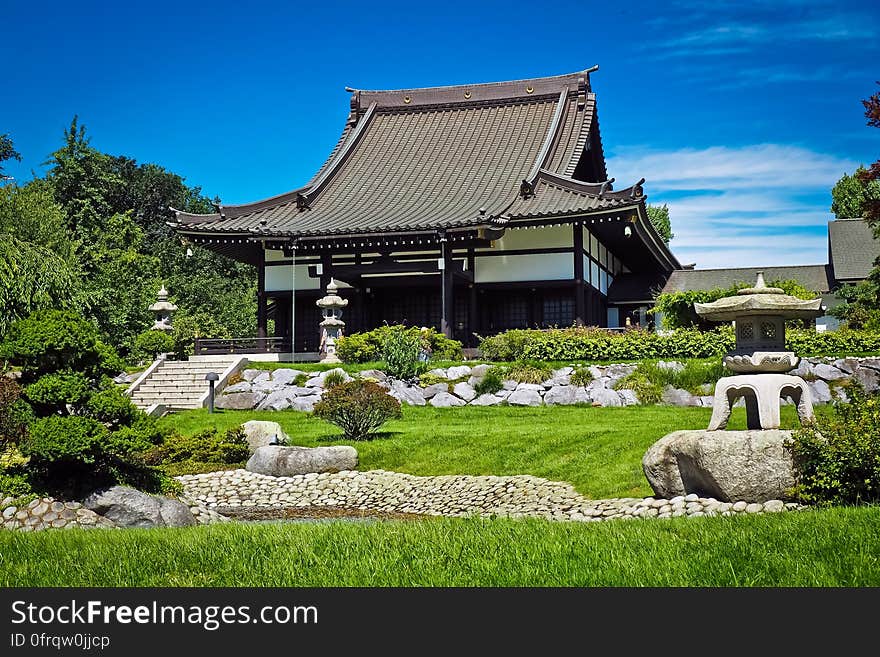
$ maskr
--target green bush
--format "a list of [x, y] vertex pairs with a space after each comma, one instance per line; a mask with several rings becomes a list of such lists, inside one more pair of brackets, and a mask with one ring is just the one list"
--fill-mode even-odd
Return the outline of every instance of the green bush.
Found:
[[85, 464], [93, 464], [99, 459], [101, 447], [107, 443], [110, 432], [106, 427], [94, 419], [76, 416], [52, 416], [36, 420], [31, 426], [28, 436], [19, 444], [23, 454], [30, 457], [32, 462], [43, 462], [78, 461]]
[[570, 377], [570, 381], [571, 385], [580, 386], [584, 387], [590, 384], [594, 378], [589, 368], [583, 367], [579, 367], [573, 371]]
[[190, 436], [175, 434], [168, 436], [162, 444], [151, 449], [144, 455], [144, 460], [151, 465], [191, 462], [197, 463], [238, 464], [248, 459], [249, 448], [243, 427], [239, 426], [220, 433], [215, 429], [208, 429]]
[[24, 393], [30, 403], [43, 415], [57, 412], [66, 413], [66, 405], [80, 406], [91, 396], [91, 384], [84, 374], [70, 371], [62, 371], [44, 375], [25, 388]]
[[536, 361], [518, 361], [504, 368], [499, 368], [499, 375], [505, 380], [511, 380], [523, 383], [539, 384], [552, 377], [553, 373], [553, 369], [549, 364]]
[[447, 384], [451, 383], [447, 377], [426, 372], [419, 375], [419, 385], [423, 388], [440, 383]]
[[31, 494], [33, 491], [30, 483], [25, 473], [21, 472], [8, 472], [0, 471], [0, 498], [7, 497], [19, 498]]
[[92, 394], [85, 404], [85, 411], [88, 416], [114, 428], [131, 424], [144, 415], [119, 388], [112, 384]]
[[489, 394], [493, 394], [503, 389], [504, 380], [501, 369], [493, 366], [484, 375], [474, 386], [474, 389], [478, 395]]
[[848, 387], [849, 403], [835, 402], [831, 414], [819, 416], [811, 423], [793, 432], [792, 439], [786, 444], [792, 454], [796, 469], [796, 485], [792, 493], [799, 501], [811, 504], [863, 504], [880, 502], [880, 394], [867, 395], [856, 385]]
[[404, 380], [412, 380], [423, 368], [423, 364], [419, 360], [421, 345], [419, 333], [401, 326], [394, 326], [385, 331], [382, 354], [387, 374], [392, 377]]
[[428, 354], [431, 360], [448, 360], [457, 361], [463, 358], [462, 345], [459, 341], [453, 340], [431, 328], [425, 330], [415, 327], [406, 328], [401, 325], [383, 326], [367, 332], [357, 333], [341, 337], [337, 342], [337, 354], [344, 363], [362, 363], [382, 360], [386, 337], [389, 331], [396, 330], [403, 330], [419, 339], [420, 343], [420, 350]]
[[631, 374], [619, 380], [616, 384], [617, 389], [632, 389], [642, 404], [658, 403], [666, 386], [683, 389], [695, 395], [705, 394], [702, 386], [715, 384], [720, 377], [731, 375], [720, 360], [712, 360], [708, 362], [694, 361], [685, 361], [682, 369], [661, 368], [657, 362], [641, 362]]
[[334, 370], [327, 373], [324, 377], [324, 388], [328, 389], [341, 384], [345, 382], [346, 378], [345, 373], [335, 370]]
[[[706, 331], [691, 329], [680, 329], [666, 333], [658, 333], [637, 329], [621, 332], [614, 332], [593, 327], [578, 327], [544, 330], [512, 330], [483, 340], [480, 349], [484, 357], [492, 361], [529, 360], [552, 361], [630, 361], [648, 359], [689, 359], [721, 356], [735, 348], [735, 337], [732, 327], [725, 325]], [[818, 332], [808, 329], [788, 329], [786, 333], [786, 347], [799, 355], [809, 356], [880, 352], [880, 333], [842, 329], [836, 331]]]
[[104, 375], [116, 375], [124, 368], [123, 364], [113, 349], [100, 341], [97, 329], [90, 323], [74, 312], [50, 310], [37, 312], [11, 325], [0, 348], [0, 357], [21, 368], [21, 383], [25, 385], [33, 382], [43, 375], [65, 370], [81, 373], [89, 379], [97, 379]]
[[161, 354], [175, 351], [175, 342], [171, 335], [164, 331], [158, 330], [149, 330], [141, 333], [136, 337], [134, 347], [134, 357], [137, 362], [153, 361]]
[[314, 407], [314, 415], [334, 424], [343, 430], [345, 438], [349, 440], [367, 440], [370, 433], [381, 426], [390, 419], [401, 417], [401, 406], [399, 401], [387, 393], [384, 388], [373, 382], [358, 379], [337, 386], [325, 392], [321, 399]]

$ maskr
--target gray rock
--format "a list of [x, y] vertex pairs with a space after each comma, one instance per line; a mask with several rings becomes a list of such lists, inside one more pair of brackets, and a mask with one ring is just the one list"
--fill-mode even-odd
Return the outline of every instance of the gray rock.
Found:
[[251, 453], [260, 447], [272, 444], [285, 444], [289, 441], [289, 437], [277, 422], [269, 421], [251, 420], [242, 424]]
[[389, 394], [397, 399], [402, 403], [415, 406], [424, 406], [426, 403], [422, 389], [417, 386], [410, 386], [401, 381], [394, 380], [392, 384]]
[[568, 376], [572, 374], [574, 370], [574, 368], [570, 366], [564, 366], [553, 371], [554, 377], [563, 376]]
[[459, 382], [453, 386], [453, 393], [466, 401], [471, 401], [477, 396], [475, 391], [467, 382]]
[[324, 377], [319, 374], [318, 376], [314, 376], [306, 382], [306, 388], [324, 388]]
[[519, 384], [518, 382], [511, 380], [505, 380], [502, 385], [504, 390], [512, 391], [516, 389]]
[[246, 381], [241, 381], [241, 382], [234, 384], [230, 386], [226, 386], [223, 390], [223, 394], [228, 394], [244, 392], [251, 392], [252, 387], [250, 383]]
[[859, 369], [860, 361], [856, 358], [844, 358], [838, 359], [832, 362], [832, 365], [839, 370], [847, 374], [851, 375]]
[[546, 392], [543, 399], [545, 404], [552, 405], [571, 405], [577, 403], [577, 387], [566, 385], [556, 385]]
[[813, 364], [809, 360], [805, 358], [801, 358], [796, 368], [787, 373], [794, 376], [804, 377], [809, 374], [812, 374], [812, 370]]
[[359, 378], [371, 378], [375, 379], [379, 381], [383, 381], [387, 379], [387, 375], [383, 371], [374, 369], [368, 370], [363, 370], [358, 373]]
[[251, 383], [255, 384], [267, 382], [271, 381], [271, 373], [265, 370], [261, 370], [251, 381]]
[[466, 402], [458, 397], [447, 392], [440, 392], [431, 398], [430, 405], [437, 408], [445, 408], [462, 406], [466, 405]]
[[219, 409], [240, 410], [252, 410], [263, 397], [251, 392], [239, 392], [241, 393], [221, 394], [215, 400], [215, 407]]
[[820, 379], [814, 381], [806, 382], [810, 390], [812, 401], [814, 403], [827, 403], [831, 401], [831, 393], [828, 384]]
[[463, 365], [459, 366], [450, 367], [447, 371], [447, 378], [451, 380], [459, 379], [467, 376], [471, 375], [472, 370], [470, 366]]
[[499, 404], [504, 401], [504, 399], [495, 395], [489, 394], [484, 394], [477, 397], [472, 401], [471, 400], [470, 405], [477, 406], [490, 406]]
[[565, 386], [569, 385], [571, 379], [570, 375], [556, 375], [551, 378], [544, 381], [542, 386], [545, 388], [551, 388], [555, 386]]
[[176, 500], [147, 494], [129, 487], [121, 486], [114, 486], [110, 488], [95, 491], [82, 502], [84, 507], [110, 520], [118, 526], [125, 527], [141, 527], [146, 528], [168, 526], [191, 526], [196, 524], [195, 519], [187, 506]]
[[613, 364], [606, 367], [602, 376], [608, 377], [616, 380], [628, 376], [634, 372], [637, 366], [633, 364]]
[[474, 377], [483, 377], [493, 365], [487, 364], [480, 364], [471, 368], [471, 375]]
[[818, 377], [826, 381], [831, 381], [846, 378], [847, 374], [833, 366], [825, 363], [819, 363], [813, 369], [813, 374]]
[[436, 368], [429, 371], [428, 373], [434, 376], [443, 378], [447, 378], [447, 369]]
[[135, 376], [126, 372], [122, 372], [113, 378], [113, 382], [119, 384], [130, 384], [135, 380]]
[[852, 375], [852, 380], [859, 383], [867, 392], [875, 392], [880, 386], [880, 375], [876, 370], [864, 367], [866, 368], [857, 368]]
[[661, 398], [662, 403], [678, 406], [701, 406], [700, 398], [685, 390], [676, 388], [668, 384], [664, 389]]
[[291, 402], [290, 409], [305, 412], [314, 412], [314, 405], [321, 399], [320, 395], [314, 395], [312, 396], [301, 396], [295, 397]]
[[252, 369], [246, 369], [241, 372], [241, 375], [244, 381], [251, 382], [264, 372], [264, 370]]
[[279, 368], [273, 371], [272, 378], [272, 382], [288, 385], [293, 385], [294, 380], [305, 373], [300, 370], [289, 368]]
[[311, 473], [336, 472], [356, 469], [358, 462], [358, 453], [352, 446], [337, 446], [312, 448], [283, 446], [265, 446], [257, 449], [246, 464], [246, 470], [260, 474], [279, 477], [286, 477]]
[[704, 395], [698, 397], [701, 406], [706, 407], [714, 407], [714, 395]]
[[623, 405], [623, 402], [617, 391], [604, 388], [602, 388], [591, 391], [590, 395], [594, 403], [597, 403], [604, 407], [618, 407]]
[[540, 384], [523, 383], [519, 383], [516, 388], [517, 391], [521, 391], [525, 390], [527, 391], [544, 392], [544, 386]]
[[504, 389], [497, 391], [493, 394], [503, 400], [505, 400], [512, 394], [512, 390], [507, 390]]
[[290, 395], [299, 396], [310, 396], [316, 394], [316, 389], [303, 386], [288, 386], [281, 389], [287, 391]]
[[276, 411], [285, 410], [291, 408], [294, 400], [297, 398], [292, 389], [286, 387], [270, 393], [265, 398], [257, 407], [258, 410], [269, 410]]
[[634, 391], [630, 389], [620, 389], [616, 391], [620, 397], [624, 406], [640, 405], [640, 401]]
[[541, 405], [542, 401], [541, 395], [536, 390], [530, 389], [517, 389], [507, 398], [507, 402], [512, 405], [523, 406], [537, 406]]
[[425, 399], [429, 399], [442, 392], [448, 392], [448, 387], [449, 387], [447, 383], [435, 383], [437, 384], [432, 384], [422, 389], [422, 394]]
[[720, 431], [685, 430], [673, 432], [662, 438], [649, 448], [642, 460], [643, 470], [657, 497], [670, 497], [690, 493], [727, 502], [736, 500], [759, 501], [774, 499], [788, 499], [789, 493], [795, 482], [791, 455], [783, 446], [791, 435], [791, 431], [775, 430]]
[[575, 403], [581, 404], [591, 404], [593, 400], [589, 392], [583, 387], [575, 387]]
[[467, 381], [468, 385], [475, 387], [481, 383], [485, 377], [483, 376], [476, 376], [472, 375]]

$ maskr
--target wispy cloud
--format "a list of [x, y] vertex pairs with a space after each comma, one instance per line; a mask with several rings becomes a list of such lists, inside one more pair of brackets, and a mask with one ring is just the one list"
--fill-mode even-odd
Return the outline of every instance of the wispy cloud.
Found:
[[637, 147], [620, 148], [609, 160], [609, 170], [623, 186], [643, 176], [647, 179], [646, 188], [651, 203], [669, 205], [675, 236], [670, 246], [682, 262], [697, 262], [698, 268], [771, 265], [820, 264], [827, 261], [826, 224], [829, 219], [830, 189], [843, 173], [852, 171], [859, 163], [795, 146], [778, 144], [759, 144], [736, 148], [724, 147], [662, 151]]

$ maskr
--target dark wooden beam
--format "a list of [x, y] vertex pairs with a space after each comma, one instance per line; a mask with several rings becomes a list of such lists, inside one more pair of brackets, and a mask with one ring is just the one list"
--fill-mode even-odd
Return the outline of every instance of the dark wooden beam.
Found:
[[[428, 261], [408, 262], [399, 262], [391, 260], [385, 261], [379, 260], [369, 264], [332, 265], [332, 275], [337, 279], [348, 282], [350, 278], [355, 278], [367, 274], [377, 275], [384, 274], [413, 273], [440, 273], [437, 258]], [[450, 261], [447, 269], [449, 275], [471, 281], [473, 280], [473, 271], [464, 269], [463, 261], [451, 259], [451, 254], [446, 254]], [[317, 267], [312, 265], [308, 268], [310, 278], [318, 278]], [[328, 265], [324, 265], [324, 276], [327, 276]]]
[[580, 223], [573, 223], [574, 273], [574, 281], [573, 292], [575, 299], [575, 324], [581, 325], [585, 324], [586, 316], [586, 312], [584, 294], [584, 258], [582, 253], [583, 249], [583, 225]]
[[257, 299], [257, 337], [262, 338], [267, 338], [267, 300], [265, 288], [265, 251], [262, 250], [257, 267], [258, 280]]
[[451, 258], [451, 249], [447, 242], [448, 238], [445, 233], [441, 233], [440, 239], [441, 251], [441, 255], [443, 267], [441, 274], [441, 332], [449, 338], [453, 337], [454, 306], [453, 299], [453, 261]]

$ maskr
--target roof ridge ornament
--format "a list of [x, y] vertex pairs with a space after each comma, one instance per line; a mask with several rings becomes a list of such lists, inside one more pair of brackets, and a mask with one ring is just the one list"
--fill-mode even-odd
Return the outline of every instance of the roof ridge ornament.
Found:
[[642, 186], [646, 180], [643, 176], [636, 184], [632, 186], [630, 194], [630, 198], [633, 199], [644, 196], [644, 192]]
[[302, 211], [310, 209], [308, 197], [298, 192], [296, 195], [296, 205], [298, 210]]
[[598, 194], [598, 198], [602, 199], [606, 191], [613, 191], [613, 184], [616, 178], [612, 177], [601, 183], [600, 188]]
[[523, 179], [520, 186], [519, 192], [521, 196], [525, 199], [531, 198], [534, 194], [534, 188], [533, 183], [526, 179]]

